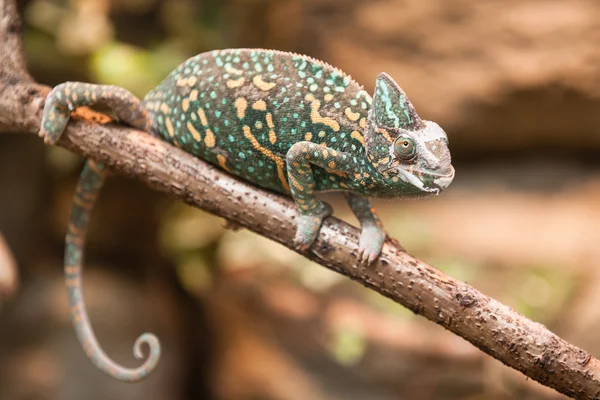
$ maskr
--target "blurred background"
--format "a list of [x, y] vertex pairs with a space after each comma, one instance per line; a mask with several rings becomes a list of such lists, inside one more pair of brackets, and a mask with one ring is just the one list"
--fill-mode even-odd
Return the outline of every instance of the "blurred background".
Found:
[[[436, 121], [448, 132], [457, 176], [451, 187], [439, 197], [416, 201], [374, 201], [387, 229], [412, 254], [501, 301], [596, 356], [600, 356], [600, 244], [600, 46], [600, 4], [592, 0], [154, 0], [31, 0], [18, 2], [25, 22], [24, 39], [29, 68], [36, 80], [51, 85], [70, 80], [117, 84], [142, 96], [179, 63], [200, 52], [225, 47], [267, 47], [309, 54], [343, 69], [372, 91], [376, 74], [385, 70], [401, 84], [423, 118]], [[164, 353], [157, 371], [145, 383], [127, 386], [104, 375], [89, 362], [75, 337], [70, 321], [62, 273], [63, 240], [70, 204], [83, 159], [62, 149], [45, 146], [37, 138], [5, 135], [0, 138], [0, 229], [8, 246], [0, 245], [0, 275], [5, 285], [0, 304], [0, 400], [42, 399], [205, 399], [225, 400], [560, 399], [564, 398], [488, 357], [465, 341], [380, 296], [253, 233], [224, 230], [222, 220], [156, 193], [137, 182], [114, 176], [108, 180], [93, 215], [86, 256], [84, 284], [91, 321], [107, 354], [127, 366], [137, 366], [130, 351], [137, 336], [146, 330], [159, 335]], [[357, 224], [339, 196], [327, 196], [336, 207], [336, 215]], [[8, 297], [14, 276], [10, 265], [17, 265], [19, 288]]]

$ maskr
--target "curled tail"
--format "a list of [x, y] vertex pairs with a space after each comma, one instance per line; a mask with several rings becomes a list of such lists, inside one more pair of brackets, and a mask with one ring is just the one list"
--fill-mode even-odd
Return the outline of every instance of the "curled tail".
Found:
[[[116, 379], [128, 382], [140, 381], [149, 375], [156, 367], [160, 357], [161, 349], [159, 339], [151, 333], [143, 333], [136, 341], [134, 347], [134, 356], [138, 359], [144, 358], [142, 344], [148, 344], [151, 353], [140, 367], [132, 369], [125, 368], [117, 364], [106, 355], [98, 343], [88, 318], [82, 292], [82, 279], [83, 249], [91, 210], [103, 184], [106, 173], [104, 165], [88, 159], [80, 176], [73, 202], [66, 238], [64, 270], [72, 321], [78, 338], [91, 361], [101, 370]], [[47, 97], [40, 134], [48, 144], [56, 142], [66, 126], [71, 111], [80, 106], [102, 104], [110, 106], [120, 119], [135, 127], [146, 131], [150, 129], [151, 123], [150, 118], [138, 99], [123, 88], [76, 83], [67, 83], [56, 86]]]

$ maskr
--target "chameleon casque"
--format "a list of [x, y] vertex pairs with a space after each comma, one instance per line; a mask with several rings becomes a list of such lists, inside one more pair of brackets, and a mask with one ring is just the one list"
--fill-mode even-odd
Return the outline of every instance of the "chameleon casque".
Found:
[[[373, 98], [348, 75], [328, 64], [306, 56], [273, 50], [249, 49], [228, 49], [203, 53], [185, 61], [141, 101], [123, 88], [74, 82], [63, 83], [52, 90], [46, 100], [40, 134], [48, 144], [56, 142], [67, 125], [71, 112], [78, 107], [99, 104], [110, 107], [119, 120], [153, 135], [258, 186], [293, 197], [299, 212], [295, 242], [298, 250], [307, 250], [317, 237], [323, 219], [331, 214], [330, 206], [314, 197], [318, 191], [342, 191], [362, 227], [358, 257], [361, 262], [372, 263], [380, 253], [386, 236], [381, 223], [368, 201], [367, 197], [414, 198], [438, 193], [452, 182], [454, 175], [446, 134], [435, 122], [421, 120], [402, 89], [385, 72], [377, 76]], [[78, 338], [91, 361], [100, 369], [116, 379], [131, 382], [142, 380], [153, 371], [160, 357], [160, 343], [155, 335], [146, 333], [137, 338], [133, 353], [139, 359], [143, 359], [142, 344], [148, 344], [151, 353], [141, 367], [128, 369], [116, 364], [103, 352], [96, 339], [86, 313], [81, 284], [84, 239], [92, 206], [101, 188], [106, 172], [102, 164], [88, 160], [81, 174], [74, 199], [66, 236], [65, 259], [65, 276], [72, 319]]]

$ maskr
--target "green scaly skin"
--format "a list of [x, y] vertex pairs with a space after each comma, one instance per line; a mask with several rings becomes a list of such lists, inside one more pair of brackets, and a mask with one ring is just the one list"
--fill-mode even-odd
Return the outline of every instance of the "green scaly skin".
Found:
[[[292, 197], [298, 207], [299, 215], [295, 244], [300, 251], [306, 251], [316, 239], [324, 218], [331, 214], [331, 207], [314, 196], [317, 191], [341, 191], [362, 227], [358, 256], [360, 262], [372, 263], [380, 253], [387, 236], [367, 197], [412, 198], [439, 193], [450, 184], [454, 176], [446, 134], [437, 124], [420, 119], [404, 92], [388, 75], [383, 73], [378, 76], [373, 98], [349, 76], [325, 63], [306, 56], [271, 50], [249, 49], [232, 49], [207, 52], [189, 59], [178, 67], [141, 102], [126, 90], [118, 87], [69, 82], [57, 86], [47, 97], [40, 134], [48, 144], [56, 142], [67, 124], [70, 113], [78, 107], [98, 104], [109, 106], [121, 121], [160, 138], [255, 185]], [[135, 355], [142, 358], [141, 343], [150, 345], [150, 356], [138, 369], [126, 369], [116, 364], [103, 353], [95, 338], [87, 317], [81, 293], [81, 270], [84, 238], [91, 208], [104, 179], [103, 166], [88, 160], [79, 181], [66, 240], [65, 271], [73, 322], [79, 339], [94, 364], [114, 378], [131, 382], [141, 380], [153, 371], [160, 356], [160, 344], [154, 335], [146, 333], [136, 340]]]

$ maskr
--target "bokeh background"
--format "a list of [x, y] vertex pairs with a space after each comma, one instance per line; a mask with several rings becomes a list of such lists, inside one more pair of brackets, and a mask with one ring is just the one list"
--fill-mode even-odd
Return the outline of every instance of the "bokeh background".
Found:
[[[374, 201], [388, 230], [409, 252], [505, 303], [599, 357], [600, 247], [600, 3], [590, 0], [152, 0], [31, 0], [18, 2], [25, 22], [24, 39], [29, 68], [37, 80], [50, 86], [70, 79], [121, 85], [142, 96], [187, 57], [219, 47], [266, 47], [305, 53], [342, 68], [371, 91], [378, 72], [389, 72], [402, 85], [423, 118], [436, 121], [448, 131], [457, 177], [449, 190], [435, 198], [417, 201]], [[108, 355], [128, 366], [137, 365], [130, 352], [135, 338], [144, 331], [155, 332], [163, 342], [163, 357], [157, 371], [144, 383], [129, 386], [110, 379], [93, 367], [78, 344], [71, 326], [62, 276], [63, 235], [82, 158], [58, 148], [45, 147], [37, 138], [6, 135], [0, 138], [0, 229], [17, 262], [20, 284], [16, 295], [0, 304], [0, 399], [205, 399], [226, 400], [559, 399], [563, 398], [488, 357], [463, 340], [370, 291], [248, 231], [226, 231], [220, 219], [167, 198], [134, 181], [111, 176], [96, 207], [89, 236], [84, 283], [91, 321]], [[357, 223], [339, 196], [328, 196], [340, 217]]]

